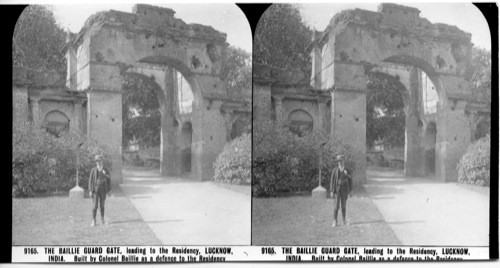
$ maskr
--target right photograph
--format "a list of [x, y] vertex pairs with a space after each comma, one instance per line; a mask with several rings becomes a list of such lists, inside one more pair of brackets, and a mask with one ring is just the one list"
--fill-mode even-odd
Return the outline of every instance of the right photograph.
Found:
[[489, 246], [491, 87], [491, 35], [486, 19], [476, 5], [463, 3], [433, 4], [350, 4], [283, 4], [272, 4], [263, 14], [256, 27], [253, 52], [252, 239], [252, 245], [334, 245]]

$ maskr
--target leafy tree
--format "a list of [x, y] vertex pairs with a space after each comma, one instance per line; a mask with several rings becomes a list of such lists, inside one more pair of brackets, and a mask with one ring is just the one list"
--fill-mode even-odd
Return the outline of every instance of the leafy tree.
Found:
[[251, 54], [239, 48], [230, 45], [222, 56], [222, 61], [221, 80], [226, 81], [228, 87], [228, 91], [231, 92], [233, 91], [240, 92], [243, 90], [251, 91], [251, 84], [252, 80], [251, 75]]
[[57, 24], [53, 13], [50, 6], [32, 5], [25, 9], [19, 18], [14, 31], [13, 40], [13, 48], [12, 53], [14, 66], [22, 66], [34, 69], [45, 70], [56, 70], [63, 78], [66, 73], [66, 63], [65, 56], [61, 49], [65, 42], [65, 31]]
[[306, 74], [310, 74], [311, 70], [311, 61], [309, 53], [306, 49], [311, 40], [312, 32], [302, 20], [298, 6], [294, 4], [272, 4], [266, 11], [260, 19], [255, 32], [254, 47], [253, 51], [256, 63], [261, 64], [268, 64], [277, 67], [291, 69], [300, 69]]
[[367, 119], [366, 141], [368, 147], [372, 147], [376, 143], [381, 143], [388, 147], [397, 147], [404, 146], [405, 142], [405, 122], [404, 103], [400, 92], [405, 90], [404, 86], [393, 77], [388, 75], [380, 74], [370, 75], [369, 83], [367, 85], [367, 106], [366, 111]]
[[470, 79], [473, 89], [484, 88], [491, 91], [491, 52], [487, 50], [476, 47], [472, 47], [472, 52], [471, 76]]
[[150, 147], [160, 145], [160, 139], [161, 115], [159, 111], [159, 104], [157, 96], [152, 87], [151, 83], [149, 83], [143, 78], [131, 75], [125, 75], [123, 84], [122, 129], [123, 127], [122, 136], [123, 134], [122, 142], [125, 147], [132, 141], [138, 141], [140, 146]]

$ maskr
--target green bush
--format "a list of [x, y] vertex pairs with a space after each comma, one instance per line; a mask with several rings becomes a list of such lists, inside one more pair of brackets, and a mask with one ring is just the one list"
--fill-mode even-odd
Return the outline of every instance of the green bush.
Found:
[[310, 191], [318, 186], [319, 160], [320, 153], [323, 160], [321, 165], [322, 173], [322, 186], [328, 189], [330, 175], [332, 170], [336, 164], [334, 160], [336, 155], [343, 154], [346, 156], [346, 168], [352, 171], [355, 169], [354, 152], [351, 147], [343, 144], [337, 138], [331, 138], [326, 135], [318, 133], [313, 133], [303, 137], [299, 137], [293, 134], [285, 127], [278, 127], [272, 122], [259, 122], [254, 125], [253, 141], [252, 180], [253, 195], [256, 197], [276, 196], [288, 192]]
[[[42, 128], [33, 128], [28, 123], [14, 126], [13, 133], [13, 155], [12, 166], [13, 170], [12, 185], [12, 192], [14, 197], [27, 196], [32, 196], [36, 194], [57, 191], [67, 191], [76, 185], [76, 157], [78, 154], [79, 160], [79, 185], [83, 188], [87, 188], [89, 174], [90, 170], [95, 165], [93, 158], [96, 154], [100, 153], [104, 154], [106, 167], [110, 167], [110, 153], [108, 149], [94, 140], [86, 138], [86, 137], [76, 133], [68, 133], [58, 138], [48, 133]], [[78, 143], [82, 145], [77, 148]]]
[[250, 184], [251, 176], [251, 138], [250, 134], [243, 134], [243, 135], [235, 139], [226, 145], [215, 161], [214, 166], [214, 181], [237, 184]]
[[490, 135], [486, 135], [486, 136], [477, 141], [473, 144], [469, 146], [468, 150], [462, 157], [457, 167], [458, 171], [458, 182], [466, 184], [471, 184], [483, 186], [490, 186]]

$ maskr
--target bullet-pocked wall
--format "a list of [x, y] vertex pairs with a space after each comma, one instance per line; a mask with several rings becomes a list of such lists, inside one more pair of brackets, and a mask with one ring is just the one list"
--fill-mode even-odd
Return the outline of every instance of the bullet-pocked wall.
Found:
[[[453, 26], [438, 23], [434, 24], [419, 16], [419, 9], [392, 4], [381, 4], [377, 13], [359, 9], [342, 11], [333, 18], [325, 31], [321, 34], [316, 34], [311, 55], [313, 59], [311, 85], [317, 89], [331, 92], [331, 133], [353, 145], [357, 150], [357, 173], [354, 178], [356, 183], [365, 183], [366, 110], [358, 107], [366, 107], [366, 90], [367, 74], [373, 69], [389, 63], [397, 65], [412, 66], [424, 72], [434, 84], [438, 94], [436, 152], [436, 177], [444, 181], [457, 181], [456, 165], [468, 146], [470, 131], [462, 131], [469, 128], [468, 110], [474, 110], [478, 106], [488, 106], [488, 101], [476, 99], [466, 78], [466, 70], [471, 61], [471, 35]], [[422, 160], [419, 166], [425, 165]]]
[[[82, 134], [86, 133], [86, 127], [84, 122], [86, 121], [86, 107], [87, 103], [85, 93], [79, 92], [70, 92], [64, 85], [64, 81], [58, 73], [54, 71], [43, 71], [30, 69], [23, 67], [13, 67], [13, 124], [20, 124], [29, 123], [36, 127], [56, 125], [65, 123], [64, 132], [70, 131]], [[57, 128], [61, 129], [61, 125]]]
[[[114, 151], [112, 176], [121, 182], [122, 106], [122, 76], [129, 72], [148, 73], [156, 72], [154, 81], [164, 92], [165, 103], [162, 114], [162, 166], [166, 170], [165, 174], [179, 174], [181, 167], [178, 161], [181, 157], [181, 136], [179, 130], [184, 122], [176, 107], [176, 94], [172, 84], [172, 70], [179, 71], [191, 87], [194, 99], [190, 118], [192, 126], [191, 167], [191, 176], [197, 179], [209, 180], [213, 174], [213, 163], [226, 142], [226, 128], [223, 110], [238, 107], [250, 114], [250, 107], [241, 108], [245, 105], [243, 101], [228, 100], [226, 86], [220, 79], [221, 63], [221, 55], [227, 46], [225, 34], [217, 31], [211, 27], [197, 24], [188, 24], [174, 16], [175, 12], [171, 9], [139, 4], [134, 6], [132, 13], [121, 12], [112, 10], [95, 14], [88, 19], [80, 33], [72, 38], [67, 54], [69, 60], [67, 84], [73, 89], [88, 92], [88, 133], [111, 146]], [[230, 108], [224, 108], [229, 101], [233, 104]], [[158, 70], [165, 70], [158, 74]]]

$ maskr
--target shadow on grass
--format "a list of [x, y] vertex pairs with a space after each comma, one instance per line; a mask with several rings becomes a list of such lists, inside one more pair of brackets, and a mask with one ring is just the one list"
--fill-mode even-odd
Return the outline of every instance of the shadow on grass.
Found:
[[378, 197], [371, 197], [372, 200], [390, 200], [395, 199], [394, 196], [382, 196]]
[[153, 197], [149, 196], [131, 196], [128, 198], [133, 199], [150, 199]]
[[108, 222], [109, 225], [120, 224], [126, 224], [138, 222], [153, 223], [153, 224], [157, 223], [174, 222], [180, 222], [185, 221], [181, 219], [163, 220], [145, 221], [141, 219], [130, 219], [132, 220], [128, 220], [112, 221]]
[[391, 225], [394, 224], [398, 225], [399, 224], [403, 224], [420, 223], [425, 223], [426, 221], [421, 220], [407, 221], [403, 221], [387, 222], [383, 220], [376, 220], [372, 221], [356, 222], [350, 222], [349, 225], [359, 225], [368, 224], [383, 223]]
[[173, 219], [171, 220], [161, 220], [149, 221], [145, 221], [146, 223], [151, 224], [151, 223], [154, 224], [159, 223], [174, 222], [182, 222], [185, 220], [181, 219]]
[[128, 184], [122, 184], [120, 187], [124, 189], [127, 193], [126, 197], [127, 196], [132, 199], [137, 198], [151, 198], [146, 196], [149, 194], [152, 194], [161, 192], [161, 188], [152, 186], [147, 186], [135, 184], [132, 185]]
[[392, 196], [388, 197], [385, 195], [391, 195], [400, 194], [404, 193], [404, 190], [399, 188], [392, 187], [386, 186], [365, 186], [369, 188], [369, 194], [370, 198], [375, 199], [377, 199], [377, 196], [385, 196], [383, 197], [378, 197], [381, 199], [391, 199], [395, 198]]
[[365, 189], [357, 188], [354, 196], [348, 199], [348, 209], [347, 220], [353, 224], [340, 228], [332, 228], [334, 200], [330, 199], [313, 199], [308, 196], [292, 196], [284, 198], [253, 198], [252, 213], [252, 243], [258, 245], [277, 245], [281, 244], [296, 245], [397, 245], [401, 244], [370, 198], [365, 198], [366, 194]]
[[64, 197], [13, 199], [12, 216], [12, 245], [147, 245], [160, 244], [159, 240], [149, 226], [144, 222], [135, 208], [125, 196], [119, 186], [112, 189], [113, 198], [106, 202], [106, 214], [108, 218], [108, 227], [98, 228], [90, 227], [92, 201], [88, 198], [77, 200]]
[[382, 186], [391, 185], [395, 186], [399, 185], [420, 184], [425, 184], [440, 183], [437, 181], [432, 177], [414, 176], [406, 176], [402, 170], [390, 168], [375, 168], [371, 167], [366, 170], [367, 184], [370, 185], [378, 185]]

